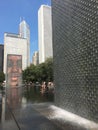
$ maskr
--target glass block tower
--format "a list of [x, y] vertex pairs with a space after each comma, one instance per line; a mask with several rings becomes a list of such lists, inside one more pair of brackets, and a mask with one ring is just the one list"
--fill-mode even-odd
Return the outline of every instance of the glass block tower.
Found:
[[19, 27], [19, 33], [21, 38], [23, 38], [27, 39], [27, 63], [29, 67], [30, 64], [30, 30], [29, 26], [24, 19], [20, 24]]
[[98, 122], [98, 0], [52, 0], [52, 13], [53, 35], [53, 46], [54, 68], [54, 77], [56, 89], [55, 87], [55, 103], [60, 107], [91, 120]]

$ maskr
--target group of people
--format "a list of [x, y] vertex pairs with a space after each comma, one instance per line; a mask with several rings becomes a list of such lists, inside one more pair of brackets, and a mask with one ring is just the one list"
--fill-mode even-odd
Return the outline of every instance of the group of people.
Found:
[[53, 82], [47, 82], [49, 83], [43, 82], [42, 83], [41, 87], [41, 91], [42, 93], [49, 92], [53, 92], [54, 90], [54, 86]]

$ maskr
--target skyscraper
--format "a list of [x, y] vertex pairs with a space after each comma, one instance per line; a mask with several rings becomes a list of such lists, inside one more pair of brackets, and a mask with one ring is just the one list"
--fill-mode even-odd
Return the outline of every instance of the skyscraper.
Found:
[[0, 71], [3, 71], [3, 65], [4, 53], [4, 45], [2, 44], [0, 44]]
[[20, 24], [19, 27], [19, 33], [21, 38], [26, 38], [27, 40], [27, 64], [29, 67], [30, 63], [30, 30], [29, 26], [24, 19]]
[[60, 107], [67, 110], [86, 118], [94, 121], [98, 122], [98, 0], [52, 0], [52, 7], [53, 39], [53, 46], [54, 70], [55, 92], [55, 103]]
[[40, 9], [39, 7], [38, 16], [38, 35], [39, 33], [38, 37], [39, 43], [38, 41], [39, 45], [39, 63], [45, 62], [46, 59], [53, 56], [52, 40], [52, 30], [51, 15], [51, 7], [46, 5], [41, 5]]
[[34, 65], [38, 65], [39, 61], [39, 58], [38, 51], [35, 51], [33, 55], [32, 62]]

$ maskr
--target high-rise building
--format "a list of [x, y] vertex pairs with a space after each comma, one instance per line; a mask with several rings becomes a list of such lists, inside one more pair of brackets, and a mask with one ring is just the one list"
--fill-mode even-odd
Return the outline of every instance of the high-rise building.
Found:
[[10, 55], [21, 55], [22, 57], [22, 70], [26, 69], [27, 65], [28, 67], [27, 60], [27, 39], [19, 37], [21, 36], [17, 34], [5, 33], [4, 36], [4, 70], [3, 70], [5, 74], [7, 70], [7, 56]]
[[34, 65], [38, 65], [39, 63], [39, 58], [38, 51], [35, 51], [32, 58], [32, 62]]
[[55, 92], [55, 104], [56, 104], [60, 107], [74, 113], [91, 120], [98, 122], [98, 0], [52, 0], [52, 12], [53, 34], [53, 46], [54, 70]]
[[2, 44], [0, 44], [0, 71], [3, 71], [3, 65], [4, 53], [4, 45]]
[[38, 32], [39, 48], [39, 63], [45, 62], [46, 59], [53, 56], [52, 40], [52, 25], [51, 21], [52, 23], [51, 16], [51, 7], [46, 5], [41, 5], [40, 9], [39, 7], [38, 16]]
[[27, 60], [28, 58], [27, 62], [28, 66], [30, 65], [30, 30], [29, 26], [24, 19], [20, 24], [19, 27], [19, 33], [21, 37], [22, 38], [26, 38], [27, 40]]

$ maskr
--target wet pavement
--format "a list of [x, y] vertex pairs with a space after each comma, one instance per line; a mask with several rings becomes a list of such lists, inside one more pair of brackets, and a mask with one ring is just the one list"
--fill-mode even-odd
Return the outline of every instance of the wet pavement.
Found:
[[6, 104], [6, 106], [5, 117], [1, 117], [3, 118], [1, 121], [0, 126], [0, 130], [19, 130], [19, 127], [14, 116], [10, 110], [7, 106]]
[[81, 117], [72, 113], [67, 111], [55, 106], [54, 104], [48, 103], [40, 103], [38, 104], [34, 104], [33, 107], [35, 109], [50, 120], [55, 124], [61, 127], [62, 129], [63, 130], [98, 130], [98, 124], [97, 124], [94, 122]]
[[[65, 111], [59, 108], [54, 105], [54, 94], [52, 93], [41, 93], [39, 88], [33, 88], [31, 87], [27, 88], [28, 87], [24, 88], [13, 89], [8, 93], [7, 97], [7, 99], [5, 95], [3, 95], [2, 102], [2, 104], [0, 104], [0, 114], [1, 119], [0, 126], [0, 130], [51, 130], [49, 129], [54, 130], [98, 130], [98, 124], [96, 124], [93, 122], [89, 121], [71, 113]], [[6, 102], [7, 100], [7, 104]]]
[[51, 130], [49, 129], [54, 130], [63, 130], [58, 126], [56, 125], [44, 116], [39, 113], [39, 112], [34, 109], [33, 108], [31, 104], [29, 105], [28, 105], [25, 107], [21, 109], [20, 108], [16, 110], [13, 110], [13, 113], [21, 130]]

